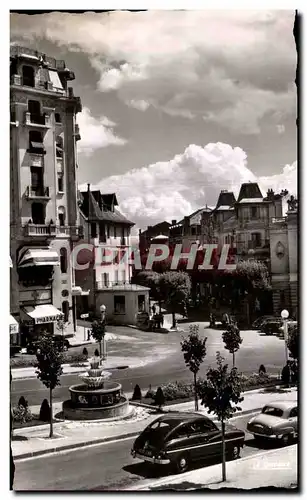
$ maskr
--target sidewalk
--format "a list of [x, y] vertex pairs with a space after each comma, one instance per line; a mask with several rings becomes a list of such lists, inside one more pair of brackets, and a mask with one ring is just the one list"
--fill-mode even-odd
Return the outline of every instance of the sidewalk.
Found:
[[[64, 422], [62, 421], [54, 424], [54, 432], [56, 436], [54, 439], [49, 439], [49, 425], [39, 426], [19, 429], [15, 429], [13, 434], [12, 447], [14, 458], [23, 458], [42, 455], [48, 453], [82, 447], [92, 444], [97, 444], [112, 440], [118, 440], [125, 437], [133, 437], [137, 435], [150, 423], [157, 418], [158, 414], [153, 410], [134, 405], [130, 405], [133, 410], [134, 415], [129, 418], [116, 421], [86, 422], [68, 421]], [[278, 400], [294, 400], [297, 396], [297, 390], [294, 388], [281, 393], [266, 392], [261, 389], [244, 393], [244, 399], [241, 405], [242, 411], [237, 413], [237, 415], [259, 410], [266, 404]], [[194, 411], [194, 401], [186, 403], [165, 406], [163, 410], [172, 411]], [[61, 410], [61, 403], [54, 404], [54, 416]], [[207, 410], [203, 409], [198, 412], [208, 416], [208, 414]], [[37, 413], [38, 406], [30, 408]], [[214, 419], [213, 415], [209, 415], [210, 418]]]
[[202, 488], [208, 488], [212, 490], [223, 488], [246, 489], [246, 490], [264, 487], [291, 488], [297, 487], [297, 458], [298, 452], [297, 445], [293, 445], [285, 448], [263, 452], [231, 462], [227, 462], [226, 467], [226, 482], [222, 482], [222, 468], [220, 464], [202, 468], [178, 475], [165, 477], [156, 481], [152, 480], [142, 484], [127, 488], [124, 490], [150, 491], [167, 490], [184, 492]]

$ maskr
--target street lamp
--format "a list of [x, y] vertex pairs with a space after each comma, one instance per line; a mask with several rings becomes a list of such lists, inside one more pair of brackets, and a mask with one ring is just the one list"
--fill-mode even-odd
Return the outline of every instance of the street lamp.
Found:
[[103, 338], [103, 355], [102, 357], [104, 361], [106, 358], [106, 348], [105, 333], [106, 315], [106, 307], [105, 305], [101, 305], [100, 307], [101, 319], [101, 323], [104, 331]]
[[284, 338], [285, 344], [285, 350], [286, 364], [288, 361], [288, 349], [287, 345], [288, 335], [288, 324], [287, 320], [289, 316], [289, 314], [288, 310], [284, 309], [281, 313], [281, 317], [283, 321]]

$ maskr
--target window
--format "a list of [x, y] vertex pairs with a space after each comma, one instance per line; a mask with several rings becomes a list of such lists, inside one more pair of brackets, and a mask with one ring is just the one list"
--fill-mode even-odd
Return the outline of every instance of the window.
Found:
[[34, 72], [34, 68], [31, 66], [24, 65], [22, 69], [22, 73], [23, 83], [24, 86], [34, 87], [35, 85], [35, 79]]
[[119, 277], [119, 273], [117, 269], [114, 271], [114, 279], [115, 283], [118, 283]]
[[104, 286], [108, 287], [109, 285], [109, 273], [103, 273], [102, 276], [102, 282]]
[[61, 273], [67, 273], [67, 252], [66, 248], [62, 247], [60, 251], [60, 265]]
[[259, 207], [257, 207], [253, 206], [252, 208], [251, 206], [251, 219], [255, 219], [259, 218]]
[[92, 238], [96, 238], [97, 236], [97, 224], [95, 223], [91, 223], [90, 228], [91, 226], [91, 236]]
[[39, 191], [42, 187], [43, 189], [43, 171], [42, 167], [34, 167], [32, 166], [30, 170], [31, 172], [31, 186], [32, 190], [37, 191]]
[[107, 230], [107, 238], [110, 238], [110, 227], [108, 224], [106, 228]]
[[145, 310], [145, 295], [139, 295], [138, 298], [138, 311], [141, 312]]
[[105, 225], [103, 223], [99, 223], [99, 242], [106, 242]]
[[59, 207], [58, 210], [58, 217], [60, 226], [65, 226], [65, 208], [63, 207]]
[[118, 237], [117, 236], [116, 226], [114, 226], [114, 238]]
[[261, 233], [253, 233], [252, 232], [251, 237], [253, 243], [253, 247], [261, 247]]
[[44, 153], [44, 149], [42, 133], [38, 131], [30, 131], [29, 134], [29, 148], [30, 152], [39, 154], [43, 154]]
[[296, 407], [292, 409], [289, 415], [290, 418], [294, 418], [298, 416], [298, 408]]
[[33, 224], [45, 224], [45, 208], [43, 204], [39, 203], [32, 203], [31, 208], [31, 213]]
[[30, 119], [31, 123], [44, 124], [45, 122], [45, 117], [41, 114], [41, 110], [40, 101], [30, 100], [28, 102], [28, 112], [30, 112]]
[[68, 322], [69, 318], [69, 302], [67, 301], [63, 301], [62, 304], [62, 311], [64, 314], [64, 321], [67, 322]]
[[114, 312], [117, 314], [125, 314], [125, 296], [114, 296]]
[[55, 113], [55, 122], [57, 123], [61, 123], [61, 115], [59, 113]]
[[62, 173], [59, 173], [58, 176], [58, 192], [64, 192], [64, 177]]
[[121, 280], [124, 284], [126, 280], [126, 272], [127, 271], [123, 270], [121, 272], [122, 278]]
[[262, 411], [263, 414], [265, 414], [278, 417], [282, 417], [283, 415], [283, 411], [282, 409], [269, 406], [265, 406]]
[[59, 158], [63, 158], [63, 140], [61, 136], [57, 136], [56, 139], [56, 157]]
[[123, 245], [125, 245], [125, 229], [123, 226], [121, 229], [121, 245], [125, 246]]

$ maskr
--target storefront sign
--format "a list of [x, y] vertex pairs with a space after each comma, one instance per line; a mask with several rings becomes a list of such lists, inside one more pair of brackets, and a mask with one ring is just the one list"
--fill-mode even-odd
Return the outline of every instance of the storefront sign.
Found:
[[10, 334], [17, 334], [18, 332], [18, 324], [11, 324], [10, 327]]
[[62, 318], [63, 317], [59, 315], [57, 316], [50, 316], [38, 318], [35, 318], [35, 324], [50, 323], [55, 322]]

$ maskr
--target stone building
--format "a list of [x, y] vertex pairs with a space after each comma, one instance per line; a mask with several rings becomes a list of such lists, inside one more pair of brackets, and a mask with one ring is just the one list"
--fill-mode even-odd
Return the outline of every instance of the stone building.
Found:
[[63, 318], [66, 324], [66, 333], [73, 333], [75, 326], [73, 299], [74, 289], [74, 275], [70, 265], [70, 251], [83, 234], [78, 219], [76, 179], [76, 142], [80, 137], [76, 117], [81, 110], [80, 98], [75, 96], [69, 82], [75, 79], [74, 73], [67, 68], [63, 60], [57, 60], [37, 51], [13, 45], [10, 50], [10, 254], [12, 261], [10, 295], [10, 308], [12, 316], [20, 323], [21, 343], [25, 344], [28, 337], [37, 336], [43, 329], [56, 333], [56, 320]]
[[149, 312], [149, 289], [138, 285], [131, 284], [132, 267], [129, 261], [131, 256], [130, 232], [135, 223], [130, 221], [117, 209], [118, 203], [115, 193], [105, 194], [96, 189], [92, 190], [88, 184], [88, 190], [81, 192], [79, 201], [80, 209], [80, 221], [83, 227], [84, 239], [82, 244], [91, 245], [91, 250], [84, 249], [80, 251], [80, 256], [77, 263], [90, 264], [87, 268], [81, 270], [75, 269], [76, 285], [90, 290], [89, 296], [83, 299], [77, 299], [78, 313], [82, 314], [91, 311], [99, 318], [101, 305], [106, 306], [106, 315], [107, 321], [123, 324], [136, 324], [138, 312]]
[[[164, 236], [164, 240], [167, 240], [169, 236], [169, 229], [171, 225], [168, 221], [164, 221], [152, 226], [148, 226], [146, 230], [143, 231], [139, 230], [139, 245], [141, 251], [146, 251], [149, 249], [151, 242], [157, 238], [157, 237]], [[173, 219], [172, 223], [177, 223]]]

